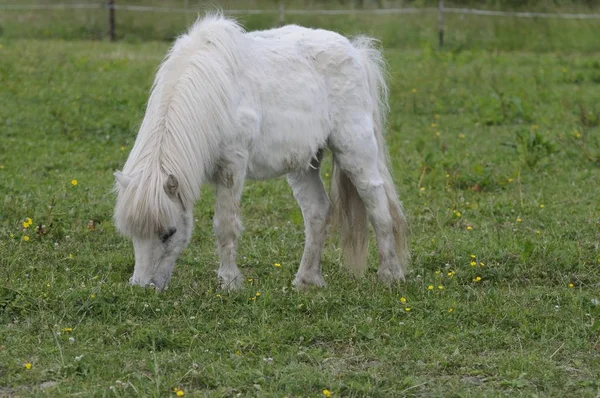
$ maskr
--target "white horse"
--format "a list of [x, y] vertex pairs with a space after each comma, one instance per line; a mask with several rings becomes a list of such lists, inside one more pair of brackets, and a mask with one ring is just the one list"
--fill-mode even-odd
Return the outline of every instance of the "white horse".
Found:
[[[132, 238], [135, 255], [135, 268], [129, 283], [143, 286], [151, 284], [161, 290], [169, 282], [176, 260], [190, 241], [193, 222], [193, 207], [199, 196], [201, 184], [210, 183], [216, 186], [214, 225], [220, 261], [218, 276], [222, 288], [238, 289], [244, 280], [236, 263], [237, 245], [241, 230], [240, 205], [243, 184], [246, 178], [264, 180], [285, 174], [303, 214], [305, 226], [305, 248], [294, 282], [298, 288], [314, 285], [326, 286], [321, 271], [321, 257], [330, 210], [339, 223], [345, 265], [359, 277], [367, 267], [368, 217], [374, 229], [379, 253], [378, 276], [386, 282], [404, 279], [409, 256], [406, 219], [389, 171], [383, 133], [384, 119], [387, 108], [387, 91], [383, 58], [368, 37], [360, 37], [351, 41], [333, 32], [290, 26], [264, 31], [246, 32], [235, 22], [220, 15], [210, 15], [199, 19], [188, 31], [176, 40], [157, 72], [143, 121], [134, 146], [121, 172], [115, 172], [117, 198], [114, 217], [118, 231]], [[331, 149], [334, 164], [331, 205], [319, 173], [325, 148]]]

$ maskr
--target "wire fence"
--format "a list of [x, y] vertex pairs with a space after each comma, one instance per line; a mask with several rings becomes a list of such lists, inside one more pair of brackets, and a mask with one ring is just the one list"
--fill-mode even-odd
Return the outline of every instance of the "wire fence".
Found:
[[[401, 8], [344, 9], [286, 9], [282, 1], [277, 8], [253, 9], [226, 9], [221, 11], [225, 14], [236, 15], [248, 15], [275, 14], [279, 16], [279, 26], [284, 24], [286, 15], [360, 15], [429, 14], [438, 13], [438, 42], [441, 47], [444, 43], [444, 14], [455, 14], [497, 17], [534, 18], [555, 19], [586, 20], [600, 20], [600, 13], [555, 13], [504, 11], [449, 7], [444, 7], [444, 1], [440, 0], [437, 8], [428, 7], [418, 8], [411, 7]], [[0, 5], [0, 11], [21, 11], [83, 9], [107, 9], [109, 14], [109, 35], [112, 41], [116, 40], [115, 23], [115, 12], [119, 10], [135, 12], [170, 13], [187, 14], [205, 12], [206, 8], [188, 8], [138, 5], [117, 3], [113, 0], [109, 0], [105, 2], [87, 3], [36, 4], [6, 4]]]
[[[110, 4], [106, 2], [97, 2], [95, 3], [74, 3], [52, 4], [10, 4], [0, 5], [0, 10], [28, 10], [93, 9], [111, 9], [128, 11], [174, 13], [192, 13], [206, 11], [202, 8], [191, 8], [148, 6], [125, 4]], [[549, 18], [572, 19], [600, 19], [600, 13], [555, 13], [504, 11], [449, 7], [444, 7], [444, 13], [487, 16], [500, 16], [524, 18]], [[421, 8], [408, 7], [404, 8], [383, 8], [361, 9], [285, 9], [285, 14], [296, 15], [343, 15], [366, 14], [412, 14], [438, 12], [440, 8]], [[264, 9], [230, 9], [222, 10], [226, 14], [276, 14], [280, 12], [280, 8], [266, 8]]]

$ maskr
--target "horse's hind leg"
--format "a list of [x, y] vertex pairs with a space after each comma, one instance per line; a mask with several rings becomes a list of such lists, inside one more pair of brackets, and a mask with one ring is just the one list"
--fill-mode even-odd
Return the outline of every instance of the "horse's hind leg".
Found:
[[368, 128], [353, 130], [349, 128], [347, 132], [352, 139], [345, 138], [341, 144], [339, 140], [333, 140], [335, 145], [332, 149], [337, 166], [349, 177], [357, 192], [364, 204], [369, 219], [374, 229], [378, 247], [379, 260], [378, 275], [380, 279], [385, 281], [404, 280], [404, 272], [401, 266], [396, 250], [394, 230], [394, 222], [385, 188], [385, 182], [379, 167], [377, 142], [373, 134], [369, 132]]
[[222, 161], [216, 174], [216, 196], [214, 220], [214, 228], [217, 239], [217, 247], [220, 260], [220, 266], [218, 270], [218, 276], [221, 288], [232, 290], [242, 287], [243, 277], [237, 265], [237, 244], [242, 229], [240, 213], [240, 201], [245, 178], [246, 158], [236, 158]]
[[305, 244], [303, 254], [299, 268], [293, 283], [298, 288], [303, 288], [310, 285], [325, 286], [326, 284], [322, 277], [321, 268], [321, 256], [325, 240], [326, 232], [326, 225], [329, 209], [329, 200], [322, 181], [320, 177], [318, 168], [303, 172], [299, 172], [288, 174], [288, 181], [293, 191], [293, 193], [302, 211], [305, 227]]

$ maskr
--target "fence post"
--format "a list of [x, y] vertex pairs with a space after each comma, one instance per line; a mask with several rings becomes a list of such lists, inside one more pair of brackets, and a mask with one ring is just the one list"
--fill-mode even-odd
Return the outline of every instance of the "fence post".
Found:
[[444, 44], [444, 0], [439, 0], [438, 7], [438, 39], [439, 47], [442, 48]]
[[111, 41], [115, 41], [116, 40], [115, 31], [115, 9], [114, 5], [115, 0], [108, 0], [109, 18], [109, 36]]
[[285, 9], [284, 0], [280, 0], [279, 3], [279, 15], [278, 26], [282, 27], [285, 23]]

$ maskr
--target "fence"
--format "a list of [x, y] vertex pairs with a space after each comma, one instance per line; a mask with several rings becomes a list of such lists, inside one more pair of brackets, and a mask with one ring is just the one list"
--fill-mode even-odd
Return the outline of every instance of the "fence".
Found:
[[[444, 14], [456, 14], [501, 17], [534, 18], [585, 19], [600, 19], [600, 13], [554, 13], [501, 11], [463, 8], [444, 7], [444, 0], [439, 0], [438, 8], [388, 8], [366, 9], [286, 9], [282, 0], [278, 8], [272, 9], [238, 9], [222, 10], [226, 14], [236, 15], [265, 14], [277, 14], [279, 25], [285, 24], [285, 15], [339, 15], [378, 14], [383, 15], [402, 14], [438, 13], [437, 19], [438, 43], [440, 47], [444, 45]], [[204, 10], [189, 8], [178, 8], [134, 5], [128, 4], [118, 4], [113, 0], [109, 0], [105, 2], [85, 3], [51, 4], [28, 4], [0, 5], [0, 10], [39, 10], [82, 9], [107, 9], [109, 24], [109, 36], [112, 41], [116, 40], [115, 22], [117, 10], [140, 12], [175, 13], [196, 13]]]

